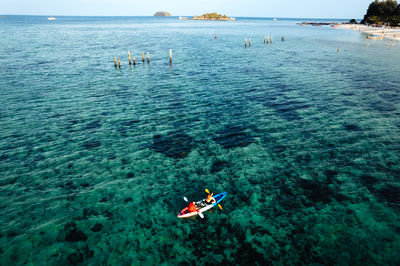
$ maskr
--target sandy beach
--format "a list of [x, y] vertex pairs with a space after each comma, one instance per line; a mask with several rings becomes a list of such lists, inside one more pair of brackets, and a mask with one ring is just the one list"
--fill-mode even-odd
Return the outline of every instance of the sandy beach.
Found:
[[400, 41], [400, 28], [395, 28], [379, 27], [375, 27], [363, 25], [353, 24], [340, 24], [335, 28], [339, 28], [350, 29], [355, 31], [359, 31], [363, 33], [372, 35], [383, 36], [385, 40], [386, 39]]

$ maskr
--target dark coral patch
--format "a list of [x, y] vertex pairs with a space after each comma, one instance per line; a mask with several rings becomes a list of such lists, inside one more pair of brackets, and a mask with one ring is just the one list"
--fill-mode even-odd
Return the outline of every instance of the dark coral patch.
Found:
[[176, 159], [181, 159], [187, 157], [191, 150], [192, 150], [194, 141], [192, 137], [184, 133], [178, 132], [171, 132], [166, 135], [160, 135], [158, 134], [153, 136], [153, 143], [151, 148], [157, 152], [162, 153], [167, 156]]
[[400, 187], [390, 184], [388, 184], [383, 187], [375, 191], [378, 197], [378, 198], [382, 198], [386, 200], [390, 205], [396, 205], [396, 206], [400, 204]]
[[224, 161], [218, 160], [213, 163], [210, 171], [211, 173], [215, 173], [220, 171], [224, 168], [230, 164], [226, 161]]
[[102, 224], [98, 223], [97, 223], [92, 227], [91, 231], [94, 232], [98, 232], [102, 230], [103, 226]]
[[391, 112], [396, 110], [396, 106], [390, 102], [379, 100], [375, 101], [370, 103], [371, 107], [378, 111], [383, 112]]
[[132, 197], [127, 197], [129, 198], [125, 198], [124, 201], [125, 203], [130, 202], [134, 201], [133, 200]]
[[288, 100], [289, 101], [283, 100], [279, 101], [276, 101], [269, 104], [268, 106], [272, 108], [283, 118], [289, 121], [298, 120], [302, 119], [301, 118], [297, 112], [297, 110], [305, 109], [310, 107], [310, 105], [306, 103]]
[[68, 262], [72, 265], [76, 265], [83, 262], [84, 261], [84, 257], [83, 254], [77, 251], [78, 252], [74, 252], [70, 254], [67, 258]]
[[312, 180], [300, 179], [298, 182], [299, 186], [304, 190], [304, 194], [308, 197], [307, 198], [314, 202], [321, 202], [326, 203], [330, 202], [333, 195], [333, 192], [331, 188], [329, 188], [328, 184], [314, 180]]
[[73, 222], [65, 225], [66, 234], [65, 239], [67, 242], [71, 242], [86, 241], [87, 237], [85, 233], [84, 233], [80, 230], [76, 228], [76, 224]]
[[140, 121], [138, 120], [125, 120], [121, 122], [117, 126], [117, 130], [123, 135], [128, 134], [126, 133], [134, 129]]
[[344, 128], [348, 131], [360, 131], [361, 129], [360, 127], [354, 124], [344, 124]]
[[92, 140], [94, 141], [88, 141], [83, 144], [83, 146], [87, 149], [92, 149], [100, 146], [101, 144], [101, 142], [96, 140]]
[[245, 147], [249, 145], [250, 144], [255, 142], [254, 138], [249, 134], [246, 132], [246, 128], [238, 126], [228, 125], [223, 129], [217, 132], [217, 134], [213, 139], [213, 140], [224, 148], [227, 149], [238, 147]]
[[85, 129], [89, 130], [90, 129], [96, 129], [101, 127], [101, 125], [100, 121], [96, 120], [98, 121], [93, 121], [88, 123], [85, 128]]

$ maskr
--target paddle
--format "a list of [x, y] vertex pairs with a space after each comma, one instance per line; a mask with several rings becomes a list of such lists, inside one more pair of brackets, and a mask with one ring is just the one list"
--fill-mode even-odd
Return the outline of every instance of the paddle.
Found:
[[183, 197], [184, 201], [187, 202], [188, 202], [188, 199], [185, 197]]
[[[206, 193], [211, 194], [209, 190], [206, 188], [205, 191]], [[221, 210], [222, 210], [222, 206], [219, 204], [217, 204], [220, 209]]]
[[203, 220], [204, 216], [200, 211], [198, 214]]

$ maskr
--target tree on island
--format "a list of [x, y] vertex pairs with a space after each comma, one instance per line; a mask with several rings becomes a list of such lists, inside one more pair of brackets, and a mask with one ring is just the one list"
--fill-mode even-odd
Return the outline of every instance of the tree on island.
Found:
[[376, 24], [380, 26], [383, 24], [387, 24], [391, 26], [398, 26], [400, 23], [400, 6], [396, 0], [386, 0], [380, 1], [376, 0], [369, 5], [369, 6], [366, 14], [361, 22], [363, 24]]
[[229, 18], [225, 15], [222, 15], [215, 12], [213, 13], [208, 13], [201, 15], [207, 18], [213, 19], [214, 17], [214, 19], [221, 18]]
[[235, 20], [234, 18], [230, 18], [226, 15], [222, 15], [215, 12], [213, 13], [206, 13], [200, 16], [196, 16], [191, 19], [194, 20], [212, 20], [227, 21], [231, 21]]

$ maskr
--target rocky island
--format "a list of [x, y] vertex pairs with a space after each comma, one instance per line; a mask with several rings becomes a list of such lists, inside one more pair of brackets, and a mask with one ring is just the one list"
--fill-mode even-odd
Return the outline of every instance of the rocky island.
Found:
[[159, 11], [157, 12], [152, 16], [161, 17], [167, 17], [172, 15], [168, 12], [163, 11]]
[[236, 19], [234, 18], [229, 18], [228, 16], [215, 13], [207, 13], [200, 16], [196, 16], [190, 19], [193, 20], [206, 20], [223, 21], [233, 21]]

